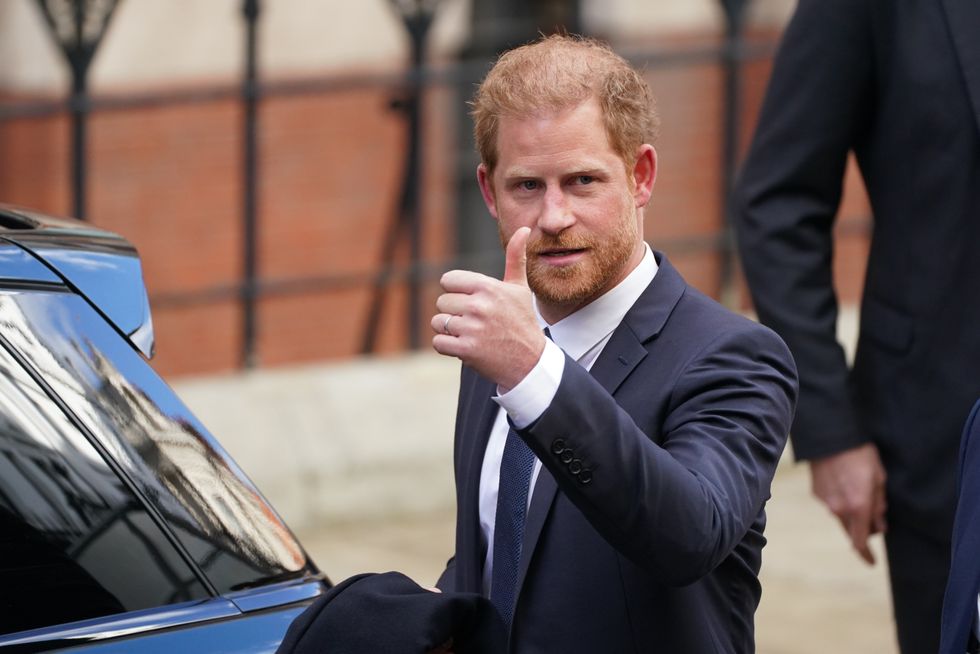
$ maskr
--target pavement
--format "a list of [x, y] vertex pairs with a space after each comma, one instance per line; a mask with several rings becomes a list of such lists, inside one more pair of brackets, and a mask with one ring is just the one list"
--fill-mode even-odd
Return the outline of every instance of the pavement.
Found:
[[[772, 499], [767, 506], [769, 521], [766, 533], [769, 543], [764, 549], [761, 579], [763, 594], [756, 616], [757, 650], [760, 654], [897, 654], [881, 539], [876, 538], [872, 546], [879, 560], [874, 567], [867, 566], [851, 550], [843, 533], [829, 513], [809, 495], [809, 472], [804, 466], [785, 461], [774, 480]], [[335, 582], [359, 572], [401, 571], [423, 585], [433, 585], [453, 547], [454, 516], [451, 510], [398, 518], [341, 522], [300, 530], [297, 535], [311, 555]]]
[[[322, 569], [336, 582], [358, 572], [400, 570], [423, 585], [433, 585], [453, 548], [452, 437], [459, 369], [456, 362], [429, 352], [250, 372], [177, 381], [174, 388], [281, 513]], [[773, 483], [762, 570], [763, 597], [756, 618], [758, 652], [762, 654], [886, 654], [896, 652], [881, 540], [872, 543], [880, 561], [872, 568], [859, 561], [833, 517], [810, 496], [808, 469], [785, 455]], [[855, 311], [845, 309], [840, 322], [842, 343], [853, 344]]]

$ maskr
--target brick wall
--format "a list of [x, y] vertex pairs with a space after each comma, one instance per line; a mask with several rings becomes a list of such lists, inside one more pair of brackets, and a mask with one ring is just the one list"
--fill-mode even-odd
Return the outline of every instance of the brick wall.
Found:
[[[258, 350], [260, 364], [269, 366], [357, 355], [372, 294], [371, 280], [397, 203], [405, 137], [403, 120], [388, 108], [391, 93], [381, 88], [303, 95], [268, 95], [260, 108], [259, 265], [262, 277], [275, 284], [299, 278], [330, 277], [333, 283], [266, 296], [259, 301]], [[241, 310], [230, 290], [242, 271], [241, 185], [242, 111], [234, 98], [194, 102], [173, 102], [151, 107], [97, 110], [91, 117], [89, 143], [89, 213], [93, 223], [127, 236], [141, 252], [157, 333], [156, 367], [167, 376], [229, 371], [239, 366]], [[717, 250], [689, 245], [716, 237], [721, 226], [722, 75], [716, 65], [702, 64], [652, 70], [649, 75], [662, 115], [659, 179], [647, 214], [646, 237], [656, 247], [663, 247], [690, 282], [716, 297], [720, 293], [720, 259]], [[60, 214], [70, 211], [67, 118], [57, 117], [0, 121], [0, 200]], [[426, 96], [426, 151], [423, 207], [425, 262], [438, 271], [452, 257], [454, 164], [454, 94], [437, 88]], [[854, 301], [859, 295], [867, 244], [864, 221], [869, 209], [852, 166], [842, 211], [836, 266], [843, 301]], [[388, 291], [378, 338], [381, 353], [404, 348], [407, 292], [398, 282]], [[741, 143], [747, 143], [769, 71], [768, 61], [747, 65]], [[423, 288], [422, 341], [428, 343], [428, 320], [437, 290], [431, 279]], [[217, 300], [180, 300], [182, 294], [210, 290]], [[403, 264], [408, 260], [403, 246], [396, 259]]]

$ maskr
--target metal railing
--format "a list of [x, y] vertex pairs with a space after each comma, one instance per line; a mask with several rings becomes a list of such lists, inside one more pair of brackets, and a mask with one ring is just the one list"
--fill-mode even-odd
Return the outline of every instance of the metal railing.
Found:
[[[421, 137], [422, 97], [427, 90], [441, 87], [472, 88], [486, 71], [486, 62], [461, 62], [433, 68], [423, 61], [427, 28], [424, 17], [415, 22], [405, 21], [413, 42], [410, 66], [403, 72], [367, 75], [338, 75], [285, 81], [261, 80], [256, 62], [256, 35], [261, 17], [259, 0], [243, 0], [242, 13], [245, 23], [245, 73], [240, 86], [229, 85], [193, 90], [133, 93], [123, 96], [88, 97], [84, 84], [75, 84], [67, 101], [18, 102], [0, 105], [0, 122], [65, 114], [83, 118], [98, 111], [203, 103], [239, 97], [245, 114], [242, 157], [243, 235], [243, 267], [240, 281], [196, 290], [154, 294], [150, 302], [160, 308], [207, 304], [235, 299], [241, 302], [242, 366], [256, 366], [256, 314], [260, 298], [370, 286], [373, 290], [361, 351], [374, 350], [385, 291], [395, 284], [406, 284], [409, 290], [406, 324], [408, 348], [420, 347], [420, 286], [451, 267], [485, 267], [500, 256], [496, 247], [438, 262], [422, 261], [420, 246], [423, 236], [418, 204], [426, 143]], [[338, 93], [358, 89], [381, 89], [390, 91], [394, 107], [400, 109], [409, 137], [404, 157], [400, 198], [386, 237], [381, 260], [375, 271], [275, 279], [264, 278], [258, 273], [257, 250], [259, 239], [256, 196], [260, 174], [256, 145], [260, 129], [258, 105], [263, 98]], [[724, 300], [734, 286], [735, 257], [732, 234], [727, 219], [729, 192], [735, 177], [741, 110], [741, 70], [747, 62], [770, 58], [775, 48], [774, 39], [748, 40], [744, 34], [744, 1], [723, 0], [727, 18], [725, 37], [720, 44], [623, 52], [624, 56], [649, 70], [712, 64], [723, 70], [721, 130], [723, 141], [721, 162], [721, 232], [715, 235], [674, 239], [661, 245], [674, 252], [713, 251], [721, 256], [720, 286]], [[84, 138], [73, 145], [73, 166], [80, 168], [73, 179], [74, 206], [79, 217], [84, 217]], [[405, 264], [394, 263], [394, 247], [407, 238], [411, 260]]]

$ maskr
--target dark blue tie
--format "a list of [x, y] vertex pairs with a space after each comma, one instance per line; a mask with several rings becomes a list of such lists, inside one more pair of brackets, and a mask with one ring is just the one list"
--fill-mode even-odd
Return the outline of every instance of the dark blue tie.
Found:
[[527, 501], [534, 460], [533, 453], [518, 435], [511, 428], [508, 433], [501, 464], [495, 523], [490, 598], [509, 627], [512, 618], [525, 522]]
[[[509, 429], [501, 461], [494, 534], [490, 599], [509, 627], [512, 621], [524, 531], [528, 496], [535, 455], [513, 429]], [[545, 328], [545, 335], [550, 338], [550, 332]]]

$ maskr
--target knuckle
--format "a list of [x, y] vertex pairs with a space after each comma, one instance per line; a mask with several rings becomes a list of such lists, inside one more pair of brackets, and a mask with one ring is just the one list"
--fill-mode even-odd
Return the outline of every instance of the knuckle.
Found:
[[471, 313], [480, 318], [484, 318], [489, 314], [494, 303], [490, 301], [484, 296], [480, 295], [475, 298], [471, 307]]
[[835, 501], [829, 501], [824, 502], [831, 513], [838, 517], [844, 517], [847, 513], [842, 503]]

